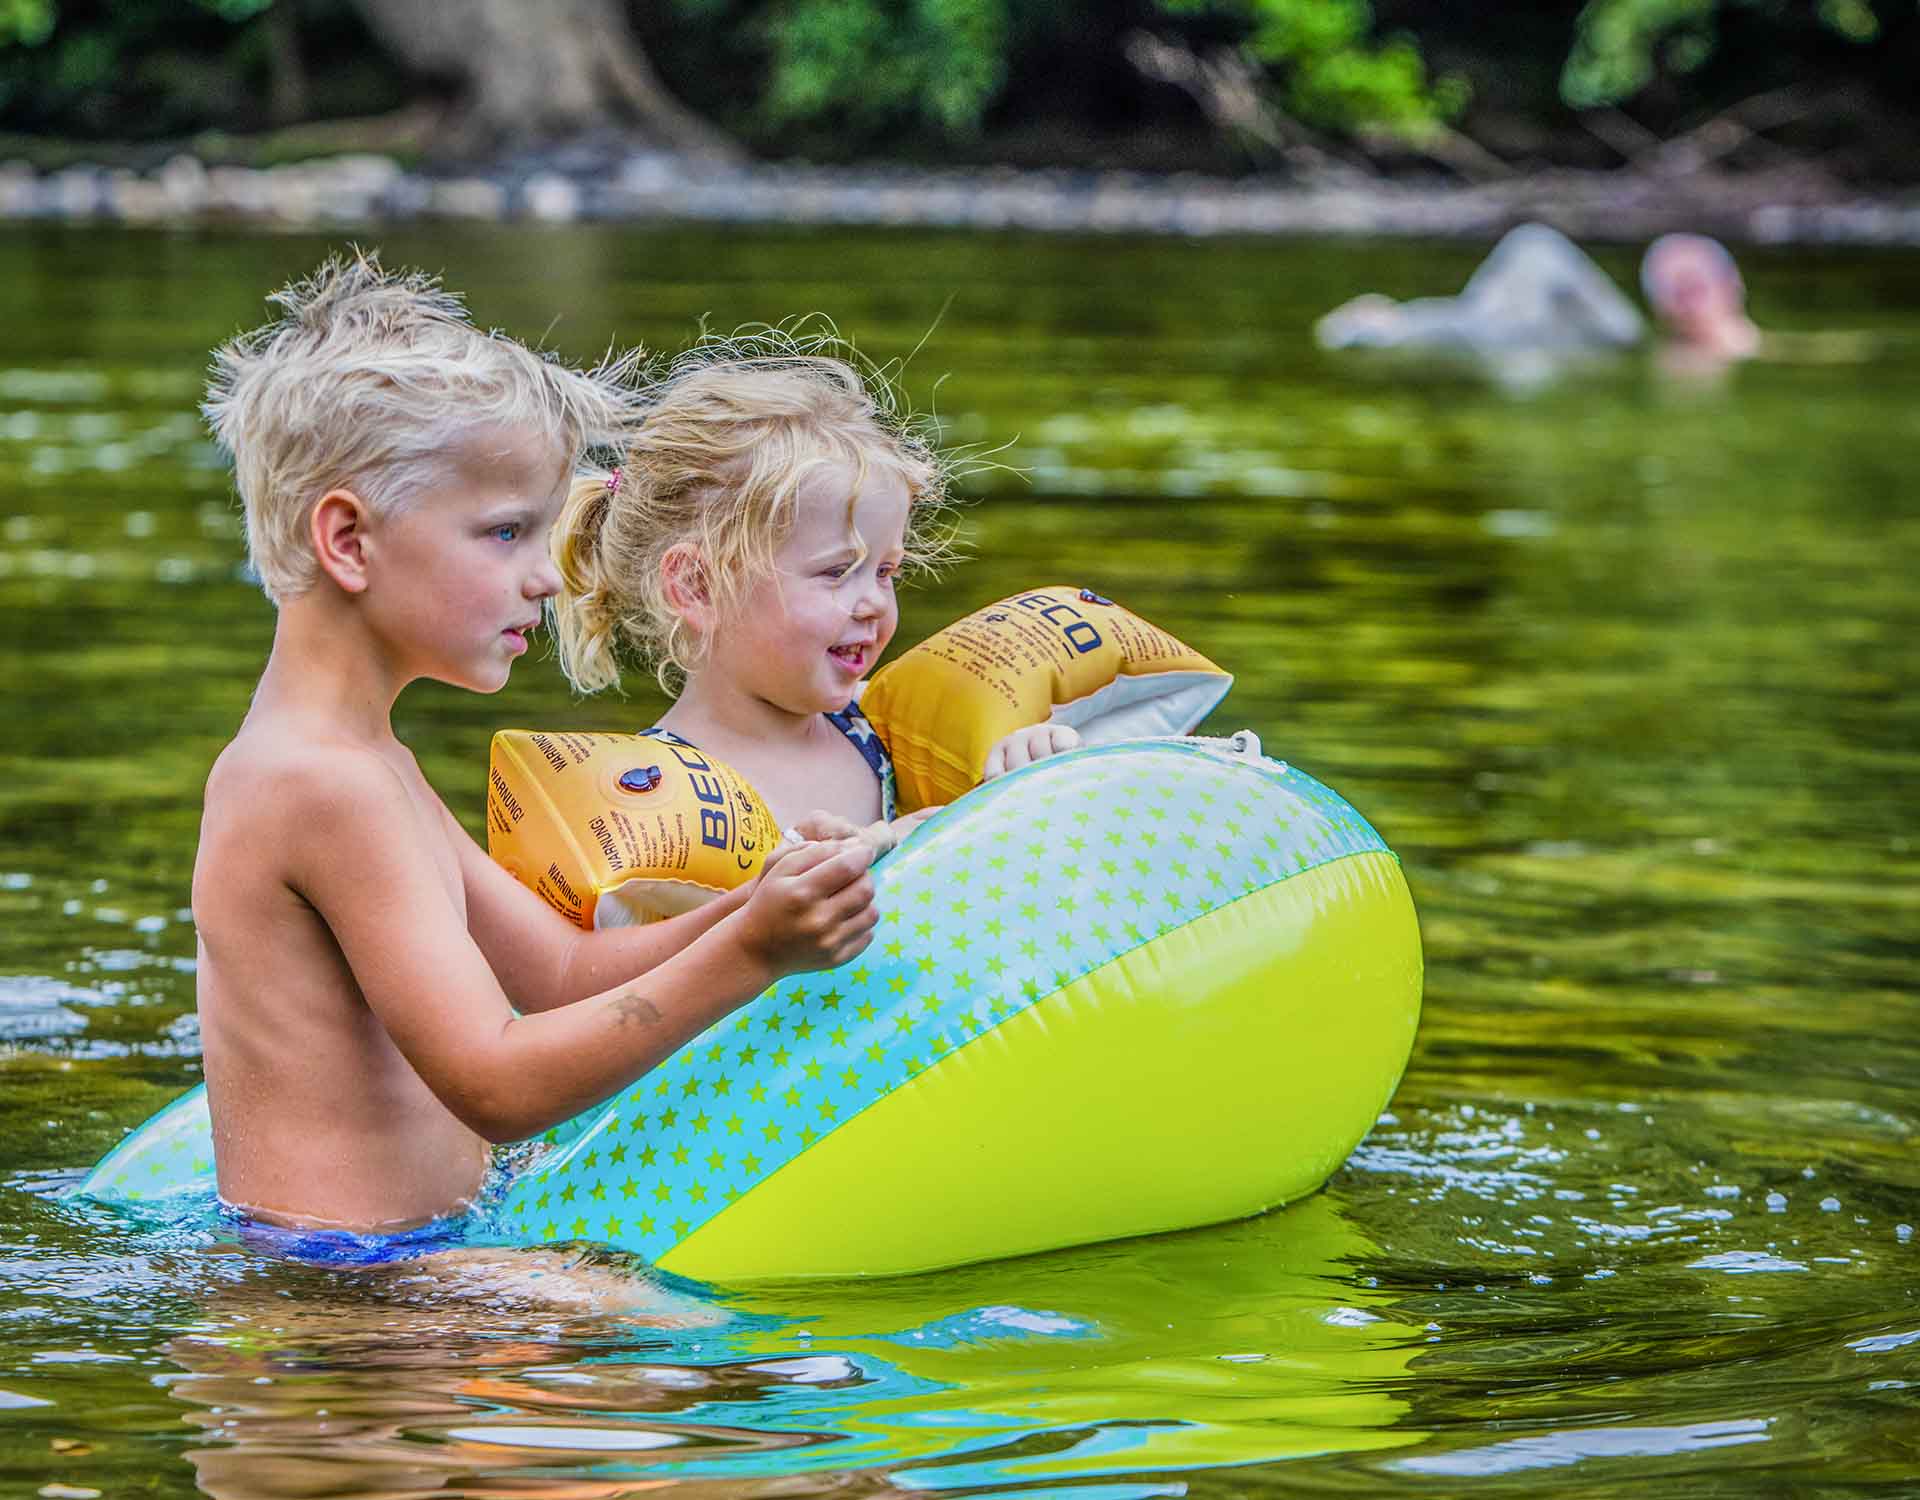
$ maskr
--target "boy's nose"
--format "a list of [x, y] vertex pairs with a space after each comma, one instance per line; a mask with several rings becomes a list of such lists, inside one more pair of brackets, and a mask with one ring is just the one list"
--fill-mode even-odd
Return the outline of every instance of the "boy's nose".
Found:
[[562, 586], [562, 580], [556, 566], [550, 559], [542, 562], [529, 576], [524, 591], [529, 599], [543, 600], [558, 595]]

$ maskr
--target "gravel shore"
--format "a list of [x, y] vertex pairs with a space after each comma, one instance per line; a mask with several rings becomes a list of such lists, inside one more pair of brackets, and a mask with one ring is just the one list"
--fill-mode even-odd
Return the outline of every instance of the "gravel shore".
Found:
[[79, 165], [42, 173], [22, 161], [0, 163], [0, 221], [71, 220], [150, 224], [225, 222], [291, 229], [329, 228], [427, 219], [551, 223], [668, 221], [934, 227], [1092, 234], [1490, 237], [1525, 219], [1545, 219], [1577, 239], [1625, 242], [1684, 227], [1751, 244], [1920, 245], [1920, 195], [1862, 197], [1796, 176], [1657, 179], [1622, 173], [1541, 173], [1476, 185], [1359, 179], [1312, 186], [1273, 179], [998, 169], [834, 168], [769, 164], [723, 165], [661, 153], [562, 152], [463, 174], [416, 172], [383, 155], [351, 154], [265, 168], [207, 164], [179, 154], [147, 170]]

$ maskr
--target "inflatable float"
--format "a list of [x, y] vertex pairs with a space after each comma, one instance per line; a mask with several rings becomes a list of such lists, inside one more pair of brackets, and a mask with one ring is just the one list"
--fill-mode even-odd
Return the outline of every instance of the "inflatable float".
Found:
[[[1340, 797], [1300, 771], [1266, 758], [1244, 734], [1229, 742], [1171, 738], [1093, 746], [1034, 764], [963, 794], [873, 867], [882, 919], [870, 948], [846, 967], [789, 978], [726, 1018], [624, 1092], [549, 1134], [486, 1209], [484, 1232], [495, 1243], [595, 1242], [638, 1253], [667, 1270], [711, 1281], [903, 1273], [1239, 1218], [1313, 1192], [1358, 1144], [1392, 1094], [1412, 1048], [1422, 986], [1418, 926], [1398, 861], [1371, 826]], [[205, 1093], [197, 1089], [150, 1120], [97, 1166], [79, 1190], [97, 1199], [130, 1203], [214, 1188]], [[628, 743], [631, 771], [657, 772], [661, 742], [603, 735]], [[526, 785], [494, 785], [527, 811]], [[711, 778], [712, 797], [752, 796]], [[563, 884], [578, 892], [595, 878], [577, 869]]]

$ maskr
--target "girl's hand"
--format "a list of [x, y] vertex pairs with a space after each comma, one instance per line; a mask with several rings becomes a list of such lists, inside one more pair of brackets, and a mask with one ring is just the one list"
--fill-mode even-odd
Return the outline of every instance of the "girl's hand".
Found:
[[765, 874], [780, 862], [802, 850], [810, 849], [821, 843], [842, 843], [853, 840], [863, 841], [873, 846], [876, 856], [890, 846], [874, 838], [871, 829], [861, 827], [836, 814], [818, 809], [798, 819], [784, 831], [781, 838], [767, 854], [762, 864], [761, 873]]
[[858, 838], [794, 846], [777, 861], [769, 860], [736, 918], [742, 922], [742, 943], [760, 956], [776, 975], [836, 967], [865, 949], [878, 919], [872, 879], [867, 872], [875, 853], [870, 845]]
[[767, 866], [814, 841], [856, 839], [870, 845], [876, 857], [892, 849], [939, 808], [929, 807], [890, 821], [884, 820], [861, 826], [830, 812], [815, 811], [799, 819], [788, 829], [783, 841], [768, 855]]
[[1080, 738], [1075, 730], [1063, 724], [1042, 724], [1012, 732], [995, 744], [985, 758], [982, 780], [987, 781], [1031, 763], [1080, 746]]
[[787, 837], [808, 841], [824, 841], [844, 839], [859, 836], [863, 830], [848, 819], [824, 810], [816, 810], [796, 820], [786, 832]]
[[874, 828], [884, 830], [889, 841], [888, 848], [895, 847], [923, 822], [944, 808], [944, 804], [922, 808], [912, 813], [896, 818], [889, 823], [876, 824]]

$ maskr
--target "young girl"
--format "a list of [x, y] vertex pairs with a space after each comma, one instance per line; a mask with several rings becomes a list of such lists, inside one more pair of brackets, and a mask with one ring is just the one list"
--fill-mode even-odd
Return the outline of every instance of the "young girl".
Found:
[[[882, 848], [896, 835], [892, 766], [885, 746], [858, 708], [857, 693], [897, 628], [897, 579], [945, 555], [937, 527], [948, 501], [940, 456], [893, 410], [885, 381], [873, 375], [871, 389], [836, 341], [774, 332], [745, 339], [706, 341], [673, 364], [647, 398], [646, 415], [618, 468], [578, 478], [554, 536], [564, 588], [553, 607], [562, 669], [583, 692], [618, 683], [620, 647], [651, 663], [676, 701], [649, 733], [673, 737], [731, 764], [753, 783], [782, 827], [819, 839], [863, 825]], [[998, 774], [1073, 745], [1073, 731], [1041, 724], [996, 744], [982, 773]]]

